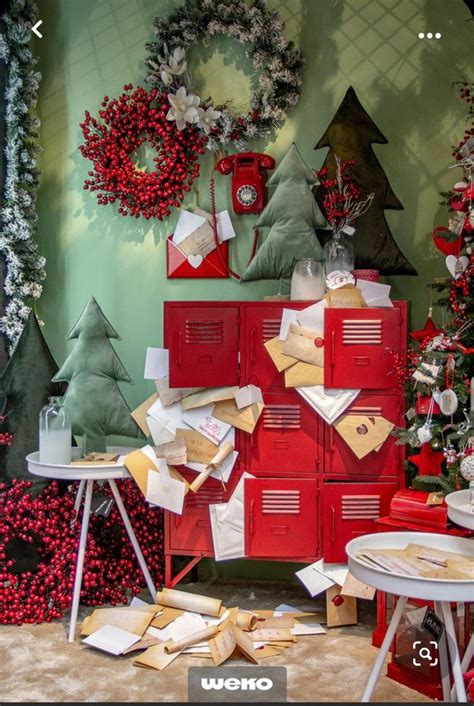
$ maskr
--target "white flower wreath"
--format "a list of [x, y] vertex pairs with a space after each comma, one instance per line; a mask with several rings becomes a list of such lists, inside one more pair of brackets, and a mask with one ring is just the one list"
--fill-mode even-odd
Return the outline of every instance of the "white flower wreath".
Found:
[[[288, 111], [296, 106], [300, 98], [304, 62], [301, 52], [283, 36], [283, 24], [278, 12], [268, 9], [264, 0], [254, 0], [251, 7], [243, 0], [186, 0], [184, 4], [165, 19], [159, 18], [154, 19], [156, 40], [145, 45], [150, 53], [146, 63], [151, 70], [146, 79], [162, 93], [168, 93], [170, 108], [167, 118], [175, 121], [179, 130], [190, 124], [204, 131], [208, 137], [207, 147], [215, 151], [232, 141], [238, 149], [246, 148], [250, 140], [257, 137], [266, 137], [273, 129], [282, 127]], [[186, 58], [188, 48], [201, 39], [207, 39], [220, 34], [230, 37], [249, 46], [246, 53], [260, 73], [259, 88], [251, 94], [250, 109], [246, 115], [235, 116], [227, 104], [214, 107], [210, 99], [203, 100], [192, 90]]]

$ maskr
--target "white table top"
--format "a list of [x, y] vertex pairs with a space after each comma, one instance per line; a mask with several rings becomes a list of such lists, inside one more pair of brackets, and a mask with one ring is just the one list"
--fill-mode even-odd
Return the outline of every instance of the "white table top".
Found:
[[[29, 472], [34, 475], [59, 480], [96, 480], [121, 479], [131, 477], [125, 466], [115, 464], [107, 464], [80, 466], [48, 464], [41, 463], [39, 460], [39, 452], [30, 453], [26, 458]], [[127, 447], [108, 447], [106, 451], [121, 454], [125, 454], [133, 450]], [[78, 459], [81, 454], [80, 448], [72, 448], [72, 459]]]
[[464, 489], [449, 494], [444, 498], [448, 508], [447, 512], [449, 519], [453, 522], [467, 529], [474, 530], [474, 512], [471, 512], [470, 507], [470, 489]]
[[416, 577], [393, 573], [378, 567], [370, 565], [356, 555], [364, 549], [403, 548], [410, 543], [420, 544], [432, 548], [461, 553], [471, 557], [474, 563], [474, 542], [468, 539], [432, 533], [406, 532], [390, 532], [365, 535], [351, 540], [346, 546], [349, 570], [359, 580], [380, 590], [397, 595], [427, 600], [470, 602], [474, 600], [474, 580], [437, 579], [422, 577]]

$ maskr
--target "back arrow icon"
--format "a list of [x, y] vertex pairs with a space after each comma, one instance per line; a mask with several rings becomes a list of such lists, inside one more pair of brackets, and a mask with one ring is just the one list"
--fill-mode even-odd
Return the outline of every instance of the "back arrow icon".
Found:
[[41, 20], [40, 20], [32, 27], [32, 31], [40, 38], [44, 37], [43, 36], [38, 30], [38, 29], [41, 25], [43, 21]]

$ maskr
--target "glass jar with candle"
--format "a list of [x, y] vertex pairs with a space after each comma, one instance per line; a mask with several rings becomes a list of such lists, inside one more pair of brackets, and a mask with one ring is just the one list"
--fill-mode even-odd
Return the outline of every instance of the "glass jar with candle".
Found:
[[326, 278], [332, 271], [338, 271], [346, 273], [351, 273], [354, 269], [355, 262], [354, 255], [354, 249], [352, 243], [341, 233], [335, 235], [327, 241], [323, 249], [324, 267]]
[[291, 300], [318, 300], [322, 298], [325, 293], [324, 270], [322, 262], [311, 259], [302, 259], [295, 262], [291, 282], [291, 292], [290, 296]]
[[41, 410], [39, 420], [39, 457], [40, 463], [67, 465], [71, 462], [71, 443], [72, 439], [71, 430], [71, 421], [69, 415], [63, 405], [61, 397], [50, 397], [47, 405]]

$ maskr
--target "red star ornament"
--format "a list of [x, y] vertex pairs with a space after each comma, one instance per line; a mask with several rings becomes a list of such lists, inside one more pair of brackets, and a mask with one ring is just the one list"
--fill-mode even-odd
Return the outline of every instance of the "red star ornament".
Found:
[[432, 309], [430, 308], [426, 321], [423, 328], [417, 331], [412, 332], [409, 334], [412, 339], [419, 342], [420, 344], [427, 339], [431, 340], [433, 338], [438, 334], [442, 333], [442, 330], [438, 329], [435, 324], [432, 317]]
[[418, 476], [429, 476], [431, 475], [438, 476], [442, 475], [442, 470], [441, 465], [445, 458], [443, 452], [433, 450], [429, 443], [424, 443], [419, 454], [415, 455], [409, 456], [409, 461], [418, 468]]

